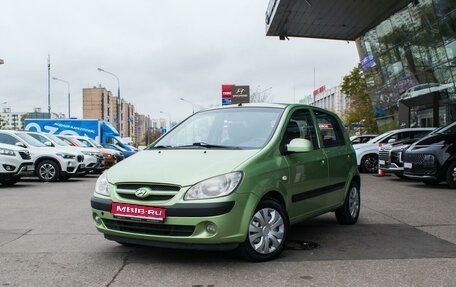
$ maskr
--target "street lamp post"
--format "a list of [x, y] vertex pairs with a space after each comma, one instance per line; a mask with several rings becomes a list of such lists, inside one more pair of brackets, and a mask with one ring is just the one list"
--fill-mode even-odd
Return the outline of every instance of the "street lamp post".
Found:
[[104, 72], [113, 76], [117, 79], [118, 85], [118, 91], [117, 110], [117, 117], [118, 123], [117, 127], [119, 131], [120, 136], [122, 137], [123, 133], [122, 134], [121, 116], [121, 106], [122, 102], [120, 94], [120, 81], [118, 77], [118, 76], [111, 72], [105, 70], [101, 68], [97, 68], [98, 71]]
[[183, 98], [180, 98], [180, 100], [184, 101], [192, 105], [192, 113], [195, 113], [195, 107], [193, 103]]
[[72, 117], [71, 116], [70, 111], [70, 101], [71, 103], [70, 98], [71, 100], [70, 91], [70, 83], [68, 81], [55, 77], [54, 77], [51, 79], [63, 82], [67, 84], [68, 90], [68, 118]]

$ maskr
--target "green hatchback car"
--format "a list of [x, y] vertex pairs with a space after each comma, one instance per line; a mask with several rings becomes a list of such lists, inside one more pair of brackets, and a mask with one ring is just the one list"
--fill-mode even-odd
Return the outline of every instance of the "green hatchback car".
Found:
[[360, 178], [357, 167], [355, 154], [342, 122], [335, 114], [317, 107], [295, 104], [241, 104], [210, 109], [193, 114], [145, 149], [113, 166], [99, 177], [91, 200], [92, 214], [96, 228], [108, 239], [127, 245], [143, 245], [175, 248], [219, 250], [234, 249], [242, 257], [250, 261], [266, 261], [278, 257], [286, 247], [291, 225], [328, 212], [334, 212], [338, 222], [342, 224], [353, 224], [357, 222], [360, 210]]

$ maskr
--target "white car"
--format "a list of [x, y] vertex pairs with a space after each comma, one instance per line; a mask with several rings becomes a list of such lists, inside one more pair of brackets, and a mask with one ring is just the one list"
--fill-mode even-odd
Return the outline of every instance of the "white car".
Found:
[[410, 88], [403, 92], [400, 97], [401, 100], [405, 100], [411, 98], [412, 98], [426, 94], [443, 91], [443, 90], [450, 89], [454, 87], [454, 83], [450, 82], [445, 84], [433, 83], [426, 83], [417, 85]]
[[64, 148], [79, 152], [84, 155], [84, 164], [85, 166], [83, 170], [81, 170], [81, 175], [88, 173], [93, 172], [98, 165], [102, 156], [100, 152], [96, 149], [79, 147], [80, 146], [71, 146], [66, 142], [54, 135], [28, 131], [27, 133], [33, 137], [47, 146], [55, 147]]
[[42, 181], [51, 182], [49, 181], [65, 180], [75, 175], [80, 167], [84, 167], [83, 159], [84, 157], [82, 153], [77, 152], [66, 149], [49, 147], [40, 142], [23, 131], [5, 130], [0, 130], [0, 143], [10, 144], [30, 149], [31, 158], [35, 166], [35, 171], [28, 174], [31, 176], [37, 176]]
[[404, 129], [399, 129], [386, 132], [372, 139], [365, 143], [361, 144], [353, 144], [356, 154], [358, 167], [362, 172], [367, 173], [376, 173], [378, 170], [378, 162], [379, 148], [383, 144], [392, 143], [396, 141], [401, 141], [403, 140], [416, 138], [417, 140], [421, 138], [436, 128], [406, 128]]
[[90, 172], [95, 174], [99, 174], [103, 172], [106, 168], [106, 159], [101, 151], [94, 147], [92, 147], [85, 145], [76, 139], [71, 136], [65, 135], [67, 136], [61, 135], [56, 135], [59, 139], [73, 146], [76, 146], [80, 148], [89, 150], [91, 151], [96, 150], [97, 152], [97, 157], [98, 161], [95, 165], [87, 166], [90, 168]]
[[0, 143], [0, 185], [12, 185], [16, 183], [21, 177], [24, 173], [29, 172], [33, 172], [34, 166], [30, 153], [27, 149], [13, 145], [5, 144]]

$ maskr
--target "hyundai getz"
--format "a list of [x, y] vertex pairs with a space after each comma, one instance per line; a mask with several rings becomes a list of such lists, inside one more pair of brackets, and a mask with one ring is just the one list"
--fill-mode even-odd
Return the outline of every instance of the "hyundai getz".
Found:
[[235, 249], [241, 257], [251, 261], [264, 261], [273, 259], [280, 255], [286, 246], [291, 225], [328, 212], [334, 212], [338, 222], [342, 224], [353, 224], [357, 222], [360, 210], [360, 180], [354, 151], [343, 125], [335, 114], [315, 107], [295, 104], [240, 104], [206, 110], [194, 114], [176, 126], [144, 150], [115, 165], [98, 178], [91, 201], [92, 213], [95, 226], [108, 239], [127, 245], [144, 245], [164, 247], [219, 250], [226, 249]]

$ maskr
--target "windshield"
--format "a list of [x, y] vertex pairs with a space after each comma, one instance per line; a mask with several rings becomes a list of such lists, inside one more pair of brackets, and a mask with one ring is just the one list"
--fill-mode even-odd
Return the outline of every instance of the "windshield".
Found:
[[441, 134], [455, 134], [456, 132], [456, 121], [453, 122], [436, 130], [431, 134], [434, 134], [438, 133]]
[[103, 146], [102, 146], [96, 142], [91, 138], [89, 138], [85, 139], [91, 143], [93, 147], [99, 148], [103, 148]]
[[374, 138], [366, 142], [369, 143], [376, 143], [384, 138], [389, 135], [393, 133], [393, 131], [388, 131], [390, 132], [387, 132], [377, 136]]
[[82, 145], [80, 146], [87, 147], [93, 147], [92, 143], [87, 139], [83, 138], [77, 138], [76, 141]]
[[283, 110], [278, 108], [250, 107], [235, 107], [231, 108], [209, 110], [195, 114], [166, 134], [154, 144], [153, 148], [235, 148], [258, 149], [266, 145], [273, 133], [282, 114]]
[[69, 146], [71, 145], [66, 142], [62, 140], [56, 136], [51, 134], [47, 134], [47, 138], [48, 137], [56, 143], [57, 145], [62, 146]]
[[48, 147], [43, 143], [42, 143], [38, 140], [31, 136], [25, 133], [16, 133], [16, 135], [26, 142], [28, 144], [35, 147]]

